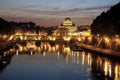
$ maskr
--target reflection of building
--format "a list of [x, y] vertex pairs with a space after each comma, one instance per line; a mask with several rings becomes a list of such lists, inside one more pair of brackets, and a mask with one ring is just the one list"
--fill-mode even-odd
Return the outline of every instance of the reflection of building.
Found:
[[68, 29], [68, 33], [75, 33], [73, 32], [77, 31], [77, 26], [74, 26], [76, 25], [72, 22], [71, 18], [67, 17], [68, 18], [65, 18], [64, 22], [59, 26], [58, 27], [59, 29], [63, 28], [61, 29], [66, 29], [67, 28]]

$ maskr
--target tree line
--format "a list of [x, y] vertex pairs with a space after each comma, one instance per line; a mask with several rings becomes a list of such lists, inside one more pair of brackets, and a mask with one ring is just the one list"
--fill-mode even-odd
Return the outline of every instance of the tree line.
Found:
[[98, 34], [102, 36], [105, 35], [109, 36], [120, 35], [120, 1], [119, 3], [111, 7], [108, 11], [101, 13], [101, 15], [97, 16], [95, 20], [94, 18], [92, 25], [91, 23], [91, 31], [93, 35], [97, 35]]
[[9, 22], [1, 18], [0, 19], [0, 34], [5, 34], [9, 35], [14, 34], [17, 29], [20, 29], [24, 32], [22, 33], [29, 31], [33, 32], [32, 31], [36, 32], [37, 35], [39, 32], [44, 30], [45, 31], [49, 34], [52, 34], [52, 30], [56, 29], [52, 26], [50, 27], [39, 26], [35, 25], [37, 24], [33, 22], [13, 22], [15, 21]]

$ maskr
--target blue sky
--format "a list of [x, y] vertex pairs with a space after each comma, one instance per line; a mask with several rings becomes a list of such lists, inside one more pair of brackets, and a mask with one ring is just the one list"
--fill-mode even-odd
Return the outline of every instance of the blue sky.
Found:
[[37, 23], [38, 25], [43, 26], [55, 26], [60, 25], [62, 21], [63, 21], [65, 17], [71, 17], [75, 24], [78, 25], [89, 25], [91, 24], [93, 19], [97, 16], [104, 11], [108, 10], [110, 7], [120, 2], [120, 0], [0, 0], [0, 17], [1, 17], [7, 20], [12, 21], [32, 21]]

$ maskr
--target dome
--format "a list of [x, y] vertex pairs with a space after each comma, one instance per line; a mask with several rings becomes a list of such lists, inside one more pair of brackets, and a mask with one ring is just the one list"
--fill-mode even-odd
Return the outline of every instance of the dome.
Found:
[[72, 26], [73, 24], [72, 20], [70, 19], [72, 18], [66, 17], [63, 23], [63, 26]]
[[76, 27], [73, 21], [72, 23], [72, 19], [68, 17], [66, 17], [63, 22], [62, 22], [60, 26], [57, 27], [60, 28], [67, 28], [68, 29], [68, 33], [72, 33], [76, 31], [77, 29], [77, 25]]
[[71, 22], [71, 18], [67, 17], [66, 16], [65, 20], [70, 20]]

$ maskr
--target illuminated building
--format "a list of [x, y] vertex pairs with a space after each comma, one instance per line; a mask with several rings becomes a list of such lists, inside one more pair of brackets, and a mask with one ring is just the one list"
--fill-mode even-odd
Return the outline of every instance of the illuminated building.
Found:
[[68, 34], [73, 33], [76, 31], [77, 31], [77, 26], [74, 26], [76, 25], [72, 22], [71, 18], [68, 17], [66, 18], [65, 19], [61, 25], [57, 27], [60, 29], [68, 29]]
[[79, 27], [78, 28], [79, 33], [80, 31], [80, 36], [91, 36], [91, 30], [89, 25], [83, 25]]
[[[65, 34], [62, 35], [66, 35], [67, 32], [67, 35], [69, 35], [69, 36], [80, 36], [81, 35], [81, 36], [90, 36], [91, 35], [90, 27], [89, 26], [86, 27], [86, 26], [84, 26], [85, 29], [81, 30], [78, 29], [78, 27], [72, 22], [71, 18], [68, 17], [67, 18], [66, 17], [62, 24], [60, 26], [58, 26], [58, 29], [61, 29], [62, 31], [61, 32], [63, 33], [63, 30], [66, 31], [66, 33], [64, 32]], [[83, 28], [83, 26], [80, 27]], [[66, 30], [67, 29], [67, 30]], [[85, 30], [86, 29], [86, 30]]]

